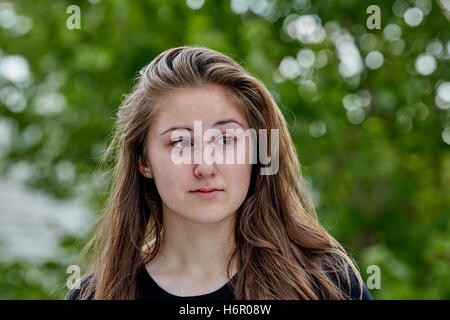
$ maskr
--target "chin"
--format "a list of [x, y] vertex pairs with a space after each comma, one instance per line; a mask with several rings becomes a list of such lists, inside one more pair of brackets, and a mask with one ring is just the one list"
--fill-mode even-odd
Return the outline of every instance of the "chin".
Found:
[[231, 218], [233, 216], [231, 214], [223, 213], [213, 213], [212, 215], [211, 211], [207, 212], [206, 211], [201, 213], [197, 212], [196, 212], [191, 215], [186, 216], [186, 218], [195, 223], [202, 224], [212, 224], [219, 223], [227, 219], [227, 218]]

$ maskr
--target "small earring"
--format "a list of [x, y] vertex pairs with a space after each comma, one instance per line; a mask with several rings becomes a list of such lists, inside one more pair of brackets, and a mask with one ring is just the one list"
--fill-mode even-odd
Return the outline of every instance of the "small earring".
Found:
[[144, 173], [147, 175], [145, 176], [149, 176], [149, 173], [148, 172]]

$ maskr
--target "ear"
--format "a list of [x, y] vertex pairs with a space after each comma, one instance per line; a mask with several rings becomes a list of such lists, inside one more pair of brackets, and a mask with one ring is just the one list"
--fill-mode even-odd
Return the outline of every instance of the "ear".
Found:
[[139, 171], [144, 177], [149, 178], [153, 178], [152, 172], [150, 166], [146, 164], [145, 160], [141, 157], [143, 156], [139, 156], [138, 162], [139, 170]]

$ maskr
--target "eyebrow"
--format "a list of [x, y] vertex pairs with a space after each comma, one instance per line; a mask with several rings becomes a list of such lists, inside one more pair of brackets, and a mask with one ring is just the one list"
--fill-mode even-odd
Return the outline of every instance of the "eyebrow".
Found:
[[[233, 122], [239, 125], [243, 128], [245, 127], [238, 121], [234, 119], [225, 119], [227, 120], [222, 120], [217, 122], [212, 126], [215, 127], [216, 127], [225, 125], [229, 123], [233, 123]], [[170, 128], [161, 133], [160, 136], [165, 134], [165, 133], [179, 129], [182, 129], [193, 132], [193, 129], [189, 127], [170, 127]]]

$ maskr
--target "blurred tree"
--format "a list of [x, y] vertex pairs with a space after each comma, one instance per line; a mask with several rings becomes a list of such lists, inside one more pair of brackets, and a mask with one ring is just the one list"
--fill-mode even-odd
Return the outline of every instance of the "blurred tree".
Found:
[[[43, 1], [19, 0], [13, 2], [0, 1], [0, 120], [0, 170], [5, 177], [19, 166], [24, 169], [26, 183], [60, 198], [82, 197], [89, 200], [95, 213], [102, 209], [109, 179], [107, 172], [98, 167], [97, 158], [103, 150], [123, 94], [130, 91], [138, 71], [166, 48], [184, 45], [207, 46], [229, 55], [264, 82], [275, 98], [288, 121], [308, 185], [316, 202], [320, 219], [330, 233], [345, 245], [360, 264], [363, 279], [367, 279], [366, 268], [373, 263], [381, 267], [381, 289], [370, 291], [376, 299], [450, 299], [450, 229], [449, 225], [450, 191], [450, 98], [449, 65], [450, 53], [449, 12], [443, 1], [417, 0], [377, 1], [381, 14], [381, 30], [366, 29], [367, 8], [373, 1], [248, 0], [208, 1], [149, 0], [145, 1]], [[12, 263], [0, 265], [0, 274], [8, 274], [0, 283], [0, 298], [53, 298], [45, 287], [24, 281], [23, 271], [26, 266]], [[75, 4], [81, 8], [81, 30], [66, 28], [67, 6]], [[42, 271], [56, 276], [59, 285], [64, 285], [66, 265], [44, 267]]]

